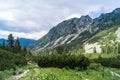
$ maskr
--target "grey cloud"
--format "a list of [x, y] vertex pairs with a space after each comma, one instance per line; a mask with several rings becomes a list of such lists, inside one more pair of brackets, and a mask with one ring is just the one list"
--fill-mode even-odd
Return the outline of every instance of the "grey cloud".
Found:
[[[119, 2], [120, 4], [120, 1], [118, 0], [105, 0], [107, 1], [101, 0], [66, 0], [0, 0], [0, 4], [3, 4], [0, 7], [0, 20], [3, 21], [4, 21], [5, 25], [1, 25], [4, 27], [0, 27], [0, 29], [12, 31], [22, 32], [27, 33], [31, 33], [32, 31], [36, 32], [40, 31], [44, 31], [48, 32], [49, 28], [50, 29], [57, 24], [62, 21], [70, 18], [70, 16], [74, 15], [73, 17], [78, 15], [80, 17], [82, 15], [86, 15], [92, 13], [92, 12], [98, 14], [96, 13], [100, 14], [101, 7], [102, 8], [104, 8], [105, 12], [108, 12], [116, 8], [116, 7], [120, 7]], [[10, 14], [5, 14], [8, 13]]]

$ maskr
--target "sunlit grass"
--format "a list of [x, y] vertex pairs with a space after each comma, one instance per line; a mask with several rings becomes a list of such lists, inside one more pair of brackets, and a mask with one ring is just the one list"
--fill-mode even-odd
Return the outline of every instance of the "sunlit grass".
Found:
[[73, 70], [69, 69], [62, 68], [64, 69], [54, 68], [37, 68], [33, 69], [23, 77], [20, 79], [18, 80], [111, 80], [116, 79], [114, 80], [119, 80], [119, 77], [113, 76], [112, 77], [111, 71], [119, 73], [120, 71], [120, 70], [112, 68], [105, 68], [101, 67], [99, 68], [97, 69], [99, 70], [93, 70], [89, 69], [84, 71]]
[[107, 58], [119, 56], [120, 54], [116, 54], [112, 53], [109, 54], [105, 53], [99, 53], [101, 54], [97, 53], [99, 54], [93, 53], [95, 54], [83, 54], [90, 59], [96, 59], [100, 56], [104, 58]]

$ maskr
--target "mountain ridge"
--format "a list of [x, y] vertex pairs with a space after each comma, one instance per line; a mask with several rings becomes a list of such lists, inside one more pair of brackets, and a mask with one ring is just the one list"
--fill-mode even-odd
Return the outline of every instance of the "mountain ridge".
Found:
[[83, 16], [82, 16], [79, 18], [74, 18], [67, 20], [64, 21], [60, 23], [51, 29], [50, 30], [46, 35], [41, 38], [33, 44], [28, 47], [34, 50], [36, 49], [53, 48], [60, 45], [66, 45], [75, 46], [79, 44], [80, 45], [84, 45], [82, 44], [86, 41], [92, 36], [101, 31], [109, 28], [113, 25], [118, 24], [120, 24], [120, 8], [118, 8], [112, 11], [113, 12], [101, 14], [98, 18], [92, 19], [89, 15]]

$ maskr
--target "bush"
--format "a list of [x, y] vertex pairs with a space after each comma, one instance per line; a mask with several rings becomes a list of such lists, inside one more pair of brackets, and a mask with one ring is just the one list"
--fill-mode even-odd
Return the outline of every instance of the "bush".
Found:
[[38, 57], [38, 65], [41, 67], [57, 67], [61, 68], [68, 67], [72, 69], [74, 69], [76, 67], [80, 68], [82, 70], [86, 69], [89, 64], [89, 59], [87, 58], [83, 55], [79, 55], [75, 56], [77, 55], [63, 54], [48, 54], [50, 55], [46, 54], [48, 55], [42, 55]]
[[24, 56], [23, 56], [19, 54], [17, 54], [3, 50], [0, 50], [0, 71], [2, 71], [6, 69], [14, 68], [16, 66], [22, 66], [27, 64], [27, 62]]
[[101, 67], [101, 64], [97, 63], [91, 63], [88, 68], [90, 69], [97, 70]]
[[99, 63], [103, 66], [115, 68], [120, 68], [120, 56], [113, 57], [109, 58], [103, 58], [99, 56], [98, 59], [96, 59], [93, 61]]

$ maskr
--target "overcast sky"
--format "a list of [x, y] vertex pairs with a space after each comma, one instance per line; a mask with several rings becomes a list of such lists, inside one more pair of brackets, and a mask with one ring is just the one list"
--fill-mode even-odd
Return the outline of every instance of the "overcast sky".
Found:
[[18, 36], [19, 37], [35, 39], [38, 39], [43, 36], [53, 27], [62, 21], [68, 19], [75, 17], [80, 17], [81, 15], [85, 15], [89, 14], [92, 18], [98, 17], [101, 13], [111, 12], [112, 10], [116, 8], [120, 8], [120, 0], [0, 0], [0, 38], [7, 38], [7, 35], [11, 33], [16, 37]]

